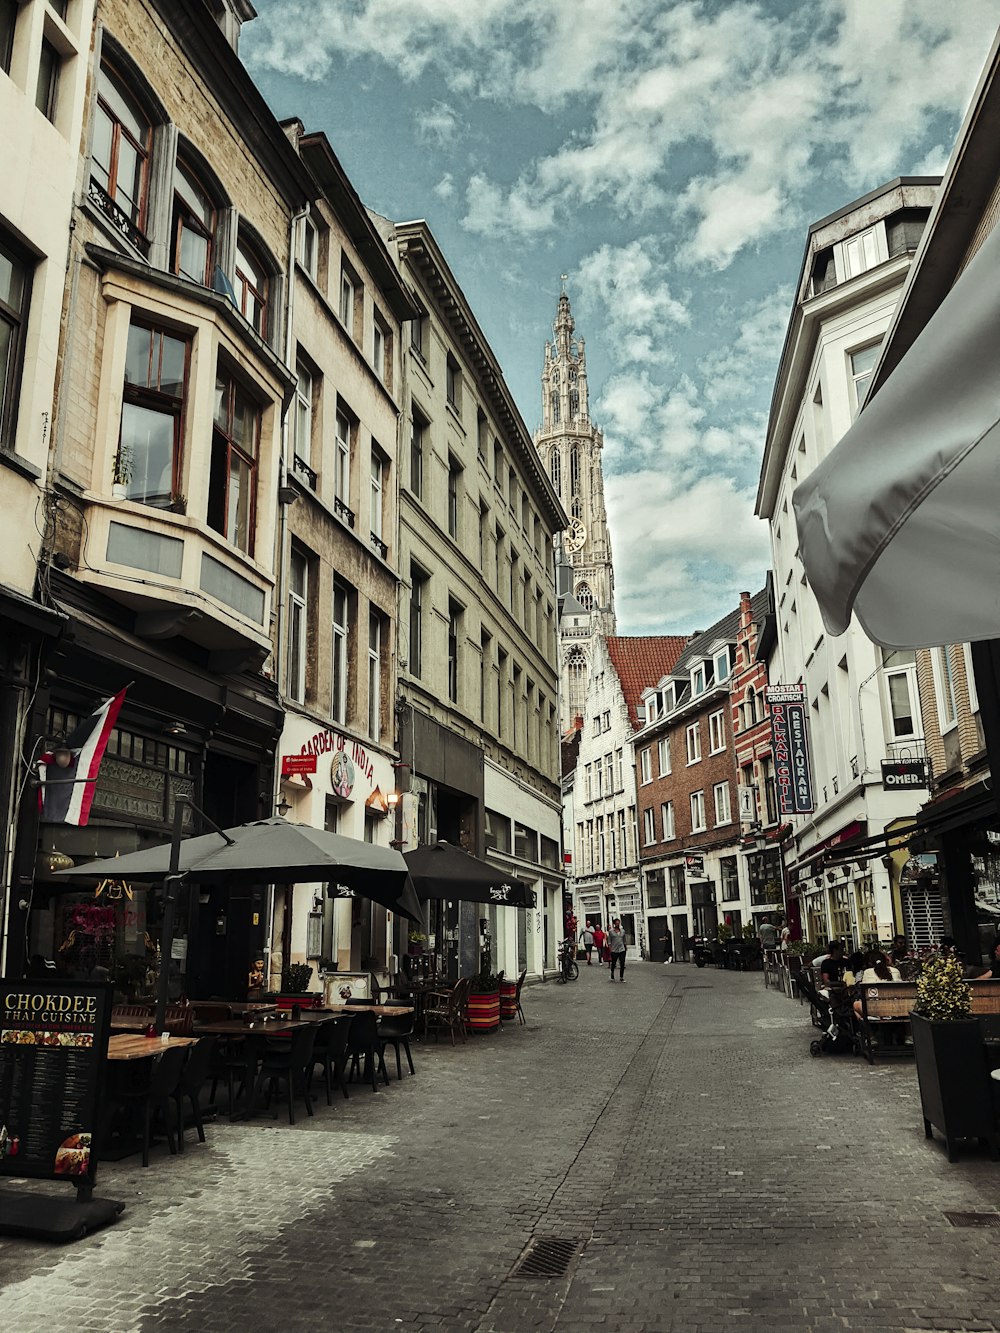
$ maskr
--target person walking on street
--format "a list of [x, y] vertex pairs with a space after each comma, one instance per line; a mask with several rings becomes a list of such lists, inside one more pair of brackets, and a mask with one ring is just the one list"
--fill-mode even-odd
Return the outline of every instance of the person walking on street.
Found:
[[594, 941], [599, 963], [604, 961], [604, 950], [606, 942], [606, 935], [599, 921], [593, 929]]
[[595, 942], [595, 934], [588, 919], [580, 935], [580, 941], [586, 953], [586, 962], [589, 967], [592, 962], [592, 952]]
[[615, 978], [615, 967], [617, 962], [620, 979], [624, 983], [624, 971], [626, 956], [626, 938], [619, 919], [615, 917], [607, 937], [608, 946], [611, 954], [610, 968], [611, 974], [610, 979], [612, 983]]
[[669, 927], [665, 927], [665, 932], [661, 940], [664, 946], [664, 964], [672, 963], [673, 948], [672, 941], [672, 934]]
[[769, 915], [765, 914], [762, 918], [757, 932], [759, 941], [763, 950], [772, 950], [776, 948], [777, 942], [777, 931], [775, 927], [771, 922]]

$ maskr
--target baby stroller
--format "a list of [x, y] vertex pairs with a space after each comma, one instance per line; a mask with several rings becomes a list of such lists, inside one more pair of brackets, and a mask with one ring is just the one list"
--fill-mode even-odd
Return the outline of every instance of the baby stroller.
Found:
[[812, 1024], [822, 1031], [822, 1036], [810, 1043], [810, 1055], [816, 1057], [826, 1053], [857, 1053], [860, 1048], [860, 1028], [854, 1011], [849, 989], [844, 983], [832, 983], [828, 988], [829, 998], [821, 993], [810, 978], [800, 973], [793, 977], [804, 998], [809, 1002]]

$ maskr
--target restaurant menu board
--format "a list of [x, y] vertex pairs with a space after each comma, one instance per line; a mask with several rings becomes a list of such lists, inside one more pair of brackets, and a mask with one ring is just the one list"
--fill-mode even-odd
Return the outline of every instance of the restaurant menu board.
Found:
[[111, 986], [8, 979], [0, 978], [0, 1176], [34, 1177], [92, 1181], [96, 1168], [96, 1153], [93, 1149], [110, 1031]]

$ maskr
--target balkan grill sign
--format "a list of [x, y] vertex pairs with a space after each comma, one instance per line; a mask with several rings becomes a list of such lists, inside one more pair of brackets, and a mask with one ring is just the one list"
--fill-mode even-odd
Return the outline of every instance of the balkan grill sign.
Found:
[[110, 1030], [110, 987], [0, 978], [0, 1180], [5, 1176], [63, 1179], [78, 1185], [92, 1183], [96, 1168], [96, 1125]]
[[776, 685], [767, 687], [767, 697], [771, 718], [773, 758], [780, 813], [786, 815], [811, 813], [815, 808], [808, 748], [808, 727], [806, 690], [804, 684], [792, 685]]

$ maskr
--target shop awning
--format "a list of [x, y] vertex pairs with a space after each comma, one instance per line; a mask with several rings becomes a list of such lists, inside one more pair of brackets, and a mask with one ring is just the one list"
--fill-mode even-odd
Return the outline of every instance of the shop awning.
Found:
[[843, 439], [793, 494], [801, 556], [829, 632], [844, 633], [854, 611], [870, 639], [889, 647], [932, 646], [1000, 637], [1000, 475], [1000, 227], [995, 227], [906, 353]]
[[489, 865], [447, 841], [442, 840], [404, 853], [403, 858], [410, 872], [418, 898], [422, 901], [432, 899], [477, 902], [502, 906], [535, 907], [535, 892], [519, 880]]

